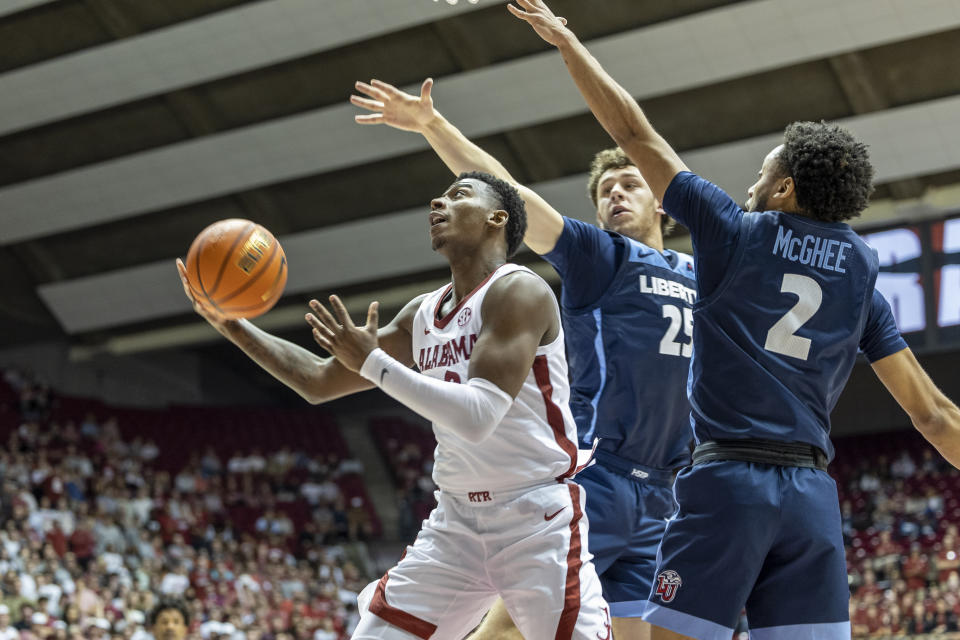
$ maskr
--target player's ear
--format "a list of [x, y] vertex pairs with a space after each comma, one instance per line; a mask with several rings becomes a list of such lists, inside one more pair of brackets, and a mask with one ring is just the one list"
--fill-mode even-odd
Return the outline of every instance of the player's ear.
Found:
[[501, 228], [506, 225], [510, 215], [504, 210], [495, 210], [490, 215], [488, 219], [488, 223], [495, 228]]

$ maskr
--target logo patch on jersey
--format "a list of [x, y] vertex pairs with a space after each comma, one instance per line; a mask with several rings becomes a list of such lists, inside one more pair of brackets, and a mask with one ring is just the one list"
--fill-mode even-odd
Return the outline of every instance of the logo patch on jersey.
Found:
[[598, 640], [610, 640], [611, 636], [611, 621], [609, 611], [607, 607], [603, 607], [601, 608], [604, 613], [604, 626], [606, 630], [606, 634], [602, 637], [598, 632], [597, 636]]
[[472, 311], [469, 307], [462, 310], [458, 316], [457, 322], [458, 326], [462, 327], [466, 325], [470, 320], [472, 316]]
[[550, 515], [544, 514], [544, 519], [545, 521], [549, 521], [553, 519], [567, 507], [563, 507]]
[[491, 495], [489, 491], [477, 491], [473, 492], [468, 492], [468, 501], [475, 503], [490, 502], [492, 499]]
[[635, 468], [631, 470], [631, 475], [638, 478], [643, 479], [649, 477], [649, 473], [644, 471], [640, 469]]
[[666, 570], [657, 575], [657, 584], [655, 593], [663, 602], [668, 603], [674, 600], [677, 592], [682, 585], [682, 580], [678, 573], [672, 570]]

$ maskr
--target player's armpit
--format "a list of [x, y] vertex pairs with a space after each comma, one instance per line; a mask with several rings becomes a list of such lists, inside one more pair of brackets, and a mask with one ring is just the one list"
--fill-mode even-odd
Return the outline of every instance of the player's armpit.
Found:
[[483, 328], [471, 357], [468, 376], [483, 378], [493, 383], [512, 397], [516, 397], [532, 367], [538, 346], [552, 342], [559, 334], [560, 322], [554, 294], [542, 279], [528, 272], [519, 271], [499, 279], [491, 286], [484, 299], [482, 307]]
[[960, 409], [939, 390], [916, 359], [911, 350], [907, 348], [871, 363], [875, 373], [894, 398], [909, 416], [917, 430], [954, 466], [960, 468]]

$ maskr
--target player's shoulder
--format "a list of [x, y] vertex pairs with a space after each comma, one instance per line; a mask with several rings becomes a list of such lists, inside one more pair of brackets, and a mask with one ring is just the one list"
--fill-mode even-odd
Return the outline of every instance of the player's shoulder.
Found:
[[405, 328], [409, 331], [412, 331], [414, 319], [423, 303], [436, 292], [428, 292], [419, 295], [410, 300], [397, 314], [391, 323]]
[[481, 312], [485, 319], [492, 314], [522, 317], [532, 314], [538, 314], [547, 310], [552, 311], [556, 306], [556, 298], [549, 284], [540, 276], [526, 267], [518, 267], [504, 274], [492, 282], [483, 300]]
[[548, 283], [539, 275], [530, 269], [519, 265], [511, 265], [513, 268], [496, 279], [490, 286], [485, 299], [496, 298], [506, 299], [544, 296], [553, 297], [553, 292]]

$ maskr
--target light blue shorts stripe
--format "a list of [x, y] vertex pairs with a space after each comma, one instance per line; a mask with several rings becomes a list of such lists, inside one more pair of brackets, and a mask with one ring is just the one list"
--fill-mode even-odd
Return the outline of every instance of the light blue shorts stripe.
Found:
[[851, 628], [850, 621], [844, 622], [788, 625], [749, 630], [751, 640], [851, 640]]
[[662, 607], [649, 601], [642, 619], [653, 625], [700, 640], [730, 640], [734, 634], [734, 629], [678, 611]]
[[609, 602], [611, 618], [641, 618], [648, 607], [648, 600], [640, 600], [617, 602]]

